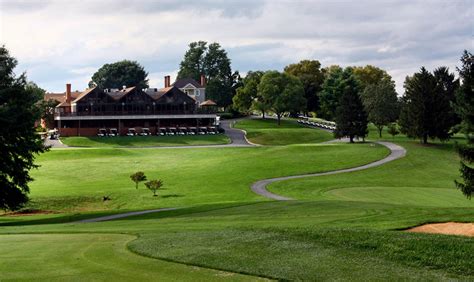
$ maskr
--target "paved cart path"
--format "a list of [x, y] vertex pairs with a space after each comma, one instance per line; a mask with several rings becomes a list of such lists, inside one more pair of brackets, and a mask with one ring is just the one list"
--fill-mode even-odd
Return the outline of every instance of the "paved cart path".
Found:
[[391, 151], [390, 155], [382, 159], [362, 166], [345, 169], [331, 171], [319, 173], [307, 174], [290, 176], [267, 179], [261, 180], [256, 182], [251, 185], [251, 190], [255, 193], [264, 197], [275, 200], [284, 201], [293, 199], [276, 194], [270, 192], [266, 189], [267, 185], [275, 182], [287, 180], [292, 179], [296, 179], [308, 177], [315, 177], [320, 176], [337, 174], [358, 171], [382, 165], [397, 159], [404, 157], [406, 154], [406, 150], [402, 147], [390, 142], [386, 142], [380, 141], [378, 142], [374, 142], [387, 147]]

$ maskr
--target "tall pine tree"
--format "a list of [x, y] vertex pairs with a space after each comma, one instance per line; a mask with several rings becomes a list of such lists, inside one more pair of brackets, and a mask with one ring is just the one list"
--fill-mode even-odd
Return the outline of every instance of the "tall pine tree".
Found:
[[367, 116], [360, 97], [361, 86], [355, 78], [350, 67], [343, 72], [343, 79], [339, 80], [339, 84], [337, 88], [342, 89], [342, 94], [340, 97], [338, 106], [336, 110], [336, 129], [334, 133], [337, 138], [348, 136], [352, 144], [355, 138], [364, 138], [368, 135], [367, 123], [368, 125]]
[[20, 208], [27, 202], [29, 189], [28, 184], [32, 179], [29, 174], [29, 169], [37, 167], [34, 163], [35, 155], [46, 150], [39, 135], [35, 133], [34, 126], [35, 121], [39, 119], [40, 115], [40, 111], [36, 104], [42, 97], [35, 91], [28, 89], [25, 75], [15, 76], [13, 71], [17, 64], [16, 60], [10, 56], [8, 50], [4, 47], [0, 45], [0, 163], [0, 209], [7, 210], [14, 210]]
[[405, 93], [402, 99], [400, 118], [401, 131], [411, 138], [420, 138], [424, 144], [428, 144], [428, 138], [434, 139], [438, 138], [443, 141], [449, 139], [450, 135], [450, 130], [452, 123], [445, 117], [449, 117], [452, 111], [449, 99], [439, 80], [422, 66], [420, 72], [416, 73], [411, 77], [407, 77], [405, 81]]
[[474, 58], [472, 54], [466, 51], [465, 50], [461, 60], [462, 66], [458, 70], [462, 83], [461, 87], [456, 92], [456, 100], [454, 108], [462, 120], [463, 128], [469, 142], [465, 145], [458, 146], [458, 151], [461, 158], [461, 175], [463, 179], [463, 182], [456, 181], [456, 185], [469, 200], [474, 192], [474, 170], [473, 166], [474, 162], [474, 89]]

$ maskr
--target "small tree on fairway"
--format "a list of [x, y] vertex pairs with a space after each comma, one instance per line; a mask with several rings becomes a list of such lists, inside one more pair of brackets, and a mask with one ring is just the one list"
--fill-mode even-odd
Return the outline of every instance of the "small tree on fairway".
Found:
[[335, 138], [340, 138], [348, 135], [352, 144], [354, 137], [360, 137], [365, 138], [368, 132], [367, 125], [367, 115], [365, 111], [359, 94], [360, 88], [359, 84], [352, 74], [352, 70], [348, 69], [344, 72], [344, 79], [339, 82], [342, 84], [339, 88], [343, 89], [336, 112], [336, 129], [334, 132]]
[[395, 123], [390, 123], [388, 126], [388, 132], [391, 136], [392, 134], [392, 138], [400, 133], [397, 127], [397, 124]]
[[153, 196], [157, 196], [156, 191], [161, 188], [163, 184], [162, 180], [152, 180], [147, 182], [146, 181], [145, 185], [147, 188], [153, 192]]
[[131, 180], [136, 183], [136, 189], [138, 189], [138, 186], [139, 182], [146, 181], [147, 179], [144, 173], [145, 172], [138, 171], [130, 176]]

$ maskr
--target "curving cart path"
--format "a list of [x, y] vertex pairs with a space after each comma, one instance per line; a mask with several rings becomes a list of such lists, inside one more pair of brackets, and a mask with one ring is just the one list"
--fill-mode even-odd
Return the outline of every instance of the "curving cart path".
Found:
[[312, 177], [328, 175], [351, 172], [362, 170], [382, 165], [384, 164], [403, 157], [406, 155], [406, 150], [402, 147], [390, 142], [386, 142], [380, 141], [375, 143], [382, 145], [386, 147], [391, 151], [390, 155], [385, 158], [362, 166], [345, 169], [338, 170], [319, 173], [307, 174], [290, 176], [267, 179], [261, 180], [256, 182], [251, 185], [251, 190], [255, 193], [264, 197], [275, 200], [282, 201], [293, 200], [293, 199], [269, 192], [266, 188], [267, 185], [275, 182], [287, 180], [292, 179], [296, 179], [308, 177]]

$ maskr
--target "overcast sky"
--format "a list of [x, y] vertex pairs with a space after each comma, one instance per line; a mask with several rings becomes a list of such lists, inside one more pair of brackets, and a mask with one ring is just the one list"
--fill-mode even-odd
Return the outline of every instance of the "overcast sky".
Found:
[[4, 44], [19, 61], [17, 73], [26, 71], [29, 79], [35, 82], [48, 91], [64, 91], [65, 83], [73, 83], [73, 89], [83, 90], [94, 72], [104, 64], [124, 59], [135, 60], [142, 64], [149, 73], [150, 86], [162, 87], [164, 75], [170, 74], [174, 78], [188, 44], [193, 41], [219, 42], [227, 51], [232, 63], [232, 68], [245, 74], [248, 70], [282, 70], [288, 64], [304, 59], [317, 59], [325, 66], [337, 64], [342, 66], [371, 64], [386, 69], [396, 81], [399, 94], [403, 94], [403, 82], [406, 75], [411, 75], [424, 65], [430, 70], [441, 65], [448, 66], [454, 72], [463, 50], [473, 51], [473, 0], [459, 1], [360, 1], [243, 1], [187, 1], [115, 0], [22, 1], [0, 0], [0, 44]]

